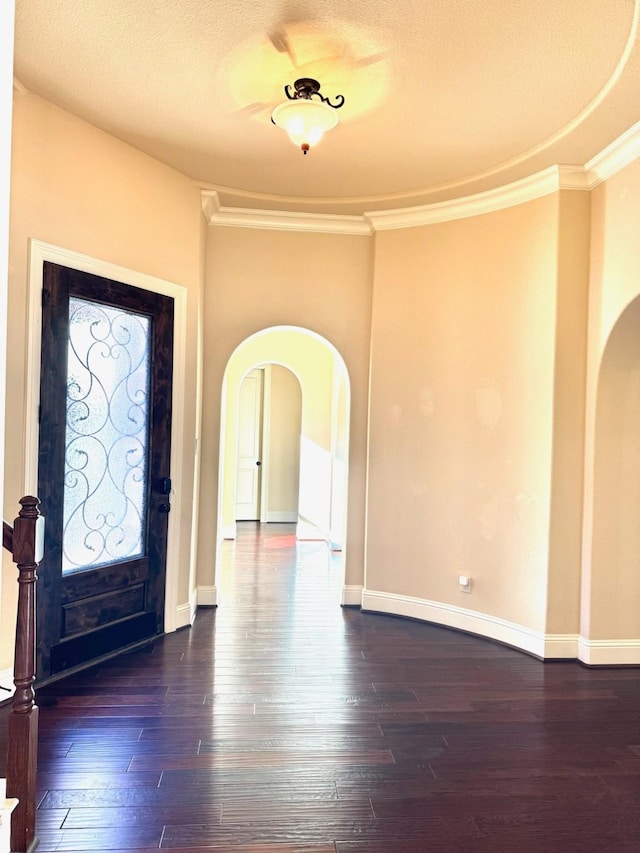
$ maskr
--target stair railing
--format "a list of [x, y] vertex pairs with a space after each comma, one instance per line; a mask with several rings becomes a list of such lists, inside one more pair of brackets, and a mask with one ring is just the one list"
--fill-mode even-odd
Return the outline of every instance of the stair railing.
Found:
[[3, 520], [3, 547], [12, 552], [13, 560], [17, 564], [19, 585], [16, 630], [14, 673], [15, 690], [8, 722], [7, 761], [7, 796], [20, 800], [11, 817], [11, 850], [17, 853], [27, 853], [35, 849], [36, 783], [38, 737], [38, 711], [34, 694], [36, 637], [35, 596], [36, 571], [43, 554], [44, 519], [38, 511], [39, 500], [35, 497], [25, 496], [20, 500], [21, 510], [12, 527]]

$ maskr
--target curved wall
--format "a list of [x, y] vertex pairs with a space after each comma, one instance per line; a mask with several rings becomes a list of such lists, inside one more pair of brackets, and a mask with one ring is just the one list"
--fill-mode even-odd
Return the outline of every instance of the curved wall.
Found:
[[[252, 331], [251, 325], [277, 319], [315, 328], [334, 342], [338, 312], [348, 305], [349, 324], [340, 330], [358, 332], [357, 370], [351, 370], [355, 420], [363, 424], [361, 402], [369, 392], [365, 559], [351, 562], [348, 603], [362, 603], [364, 608], [429, 620], [493, 637], [543, 657], [576, 657], [593, 663], [640, 662], [636, 627], [627, 625], [622, 643], [612, 608], [596, 596], [602, 566], [591, 572], [595, 387], [603, 341], [635, 290], [628, 272], [639, 266], [633, 225], [640, 200], [639, 168], [636, 163], [592, 192], [564, 190], [500, 210], [433, 224], [378, 231], [373, 238], [373, 263], [356, 271], [358, 254], [366, 256], [371, 239], [209, 226], [208, 299], [215, 316], [206, 363], [211, 377], [223, 362], [213, 331]], [[361, 513], [363, 505], [360, 451], [352, 455], [350, 507]], [[338, 287], [329, 287], [326, 301], [319, 300], [318, 279], [332, 266]], [[267, 281], [268, 300], [246, 307], [261, 289], [254, 277]], [[365, 371], [362, 359], [371, 309], [371, 349]], [[461, 573], [472, 577], [471, 595], [461, 594], [457, 579]], [[328, 264], [330, 245], [341, 248]], [[613, 425], [604, 425], [599, 432], [614, 434]], [[204, 420], [215, 427], [214, 411]], [[596, 506], [601, 517], [606, 499]]]
[[[368, 528], [365, 607], [431, 619], [486, 634], [540, 653], [546, 621], [556, 319], [558, 196], [554, 195], [502, 211], [461, 220], [377, 235], [372, 333]], [[471, 595], [460, 594], [458, 575], [472, 576]]]
[[[362, 603], [370, 608], [430, 619], [501, 639], [543, 656], [579, 656], [588, 663], [640, 663], [640, 625], [630, 609], [638, 587], [633, 551], [637, 538], [635, 474], [638, 461], [631, 428], [636, 419], [637, 297], [640, 293], [640, 160], [586, 192], [564, 190], [505, 209], [446, 222], [368, 234], [318, 234], [201, 224], [199, 190], [183, 176], [42, 100], [20, 93], [16, 97], [12, 181], [7, 389], [17, 421], [26, 415], [25, 318], [28, 239], [32, 237], [186, 285], [189, 290], [188, 384], [182, 464], [186, 488], [180, 502], [182, 538], [187, 542], [197, 522], [189, 491], [200, 475], [198, 584], [206, 591], [214, 585], [219, 440], [223, 371], [239, 343], [267, 326], [289, 325], [309, 328], [328, 339], [343, 356], [351, 379], [346, 603]], [[24, 434], [17, 428], [6, 441], [4, 494], [11, 505], [20, 493], [25, 461]], [[202, 451], [197, 448], [200, 334], [204, 337]], [[186, 567], [180, 580], [182, 605], [189, 609], [190, 581]], [[471, 596], [458, 591], [458, 574], [473, 577]], [[618, 548], [613, 583], [609, 583], [614, 545]], [[4, 639], [0, 667], [12, 641]]]

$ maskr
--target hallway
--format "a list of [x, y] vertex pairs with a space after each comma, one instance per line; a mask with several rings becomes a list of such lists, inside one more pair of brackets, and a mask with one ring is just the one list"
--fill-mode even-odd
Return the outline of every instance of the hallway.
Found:
[[40, 690], [39, 851], [139, 851], [278, 853], [456, 853], [575, 853], [637, 851], [640, 846], [640, 669], [587, 669], [573, 662], [543, 663], [500, 645], [433, 626], [339, 607], [340, 573], [321, 542], [295, 542], [294, 526], [243, 523], [237, 541], [224, 544], [224, 573], [218, 609], [200, 609], [194, 628], [165, 637], [149, 647]]

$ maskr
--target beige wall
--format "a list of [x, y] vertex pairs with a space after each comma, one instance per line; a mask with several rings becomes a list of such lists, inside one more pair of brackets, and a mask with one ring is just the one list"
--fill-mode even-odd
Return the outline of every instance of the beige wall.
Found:
[[206, 273], [203, 436], [201, 486], [201, 507], [208, 520], [200, 525], [198, 572], [198, 584], [213, 586], [217, 532], [209, 521], [218, 504], [218, 476], [222, 382], [225, 368], [235, 348], [249, 336], [265, 328], [282, 325], [298, 326], [319, 333], [336, 348], [346, 363], [351, 385], [351, 405], [349, 479], [349, 547], [346, 557], [346, 583], [362, 584], [364, 561], [365, 462], [372, 265], [372, 241], [369, 237], [281, 232], [210, 226], [209, 230]]
[[[467, 608], [541, 632], [545, 626], [552, 448], [558, 201], [554, 195], [506, 210], [443, 224], [377, 234], [372, 341], [367, 562], [366, 589]], [[457, 579], [460, 573], [473, 577], [472, 595], [460, 595]]]
[[344, 550], [346, 537], [344, 496], [346, 480], [348, 475], [348, 446], [345, 440], [348, 436], [349, 416], [350, 401], [346, 378], [342, 373], [334, 371], [333, 406], [333, 440], [332, 493], [331, 518], [331, 531], [332, 537], [331, 546], [333, 550]]
[[290, 370], [278, 365], [272, 365], [270, 371], [269, 438], [267, 509], [270, 513], [283, 513], [297, 516], [299, 493], [300, 461], [300, 446], [302, 415], [302, 395], [299, 381]]
[[591, 267], [585, 482], [585, 520], [583, 544], [582, 636], [592, 642], [611, 640], [638, 640], [640, 636], [640, 489], [640, 447], [638, 426], [640, 413], [640, 302], [640, 161], [637, 161], [592, 191]]
[[[198, 530], [198, 584], [214, 584], [222, 383], [226, 365], [237, 346], [262, 329], [285, 325], [311, 329], [335, 346], [348, 368], [351, 395], [346, 585], [362, 585], [365, 571], [365, 504], [367, 499], [366, 588], [390, 596], [461, 608], [541, 634], [581, 636], [586, 644], [640, 639], [638, 544], [640, 537], [640, 455], [636, 433], [640, 414], [640, 160], [588, 193], [566, 191], [491, 214], [368, 237], [268, 231], [203, 225], [198, 190], [183, 176], [36, 97], [17, 92], [14, 111], [7, 362], [7, 391], [13, 426], [5, 444], [4, 501], [13, 508], [25, 489], [26, 348], [28, 240], [32, 238], [183, 285], [189, 290], [185, 440], [181, 462], [183, 490], [173, 508], [180, 514], [180, 536], [195, 563]], [[347, 418], [345, 390], [330, 378], [333, 421], [313, 420], [311, 442], [339, 456], [344, 450], [335, 430]], [[0, 637], [0, 670], [10, 664], [14, 600], [13, 567], [5, 561]], [[200, 466], [196, 448], [199, 385], [204, 387]], [[186, 602], [191, 591], [187, 559], [180, 577], [180, 602]], [[461, 596], [456, 582], [461, 572], [473, 576], [472, 595]], [[200, 487], [200, 521], [191, 495]]]
[[587, 348], [590, 218], [590, 193], [564, 191], [559, 194], [558, 247], [553, 416], [553, 448], [546, 630], [548, 634], [578, 634], [580, 627], [581, 558], [583, 507], [584, 445]]
[[[200, 192], [185, 177], [54, 106], [29, 94], [16, 93], [14, 109], [9, 295], [10, 332], [7, 365], [7, 390], [15, 416], [6, 438], [4, 496], [7, 505], [14, 506], [25, 489], [26, 337], [29, 238], [35, 239], [173, 282], [188, 288], [186, 374], [184, 422], [186, 440], [182, 451], [181, 492], [174, 500], [174, 510], [179, 513], [181, 553], [189, 554], [193, 500], [197, 386], [198, 301], [201, 284], [200, 229]], [[12, 643], [7, 634], [12, 603], [5, 598], [2, 629], [0, 669], [7, 664], [8, 650]], [[189, 562], [187, 557], [181, 565], [178, 600], [181, 604], [189, 600]]]

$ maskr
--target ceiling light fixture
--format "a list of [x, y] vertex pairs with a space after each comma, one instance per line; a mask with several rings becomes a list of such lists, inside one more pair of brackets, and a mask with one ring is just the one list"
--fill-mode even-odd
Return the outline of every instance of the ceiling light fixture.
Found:
[[280, 104], [273, 110], [271, 119], [274, 124], [286, 131], [293, 142], [300, 147], [305, 156], [310, 147], [320, 141], [324, 133], [337, 125], [338, 117], [335, 111], [343, 106], [345, 100], [343, 95], [336, 96], [335, 103], [320, 93], [320, 83], [312, 78], [300, 78], [293, 83], [294, 92], [288, 84], [283, 88], [288, 100]]

